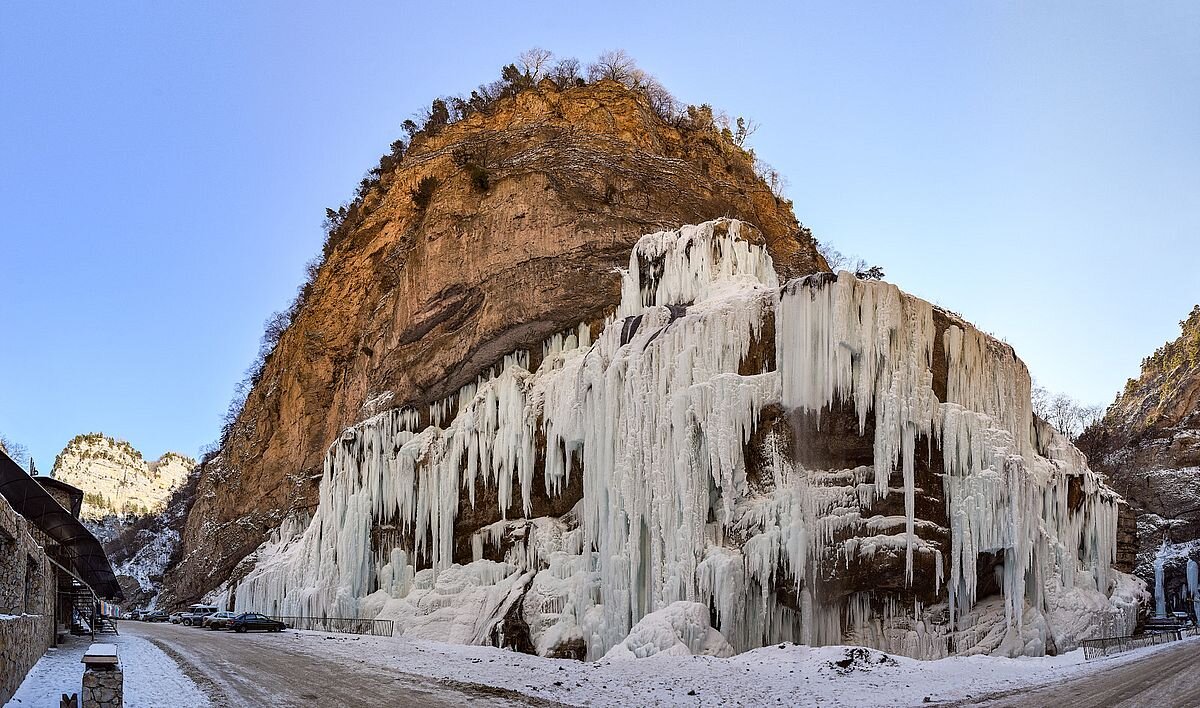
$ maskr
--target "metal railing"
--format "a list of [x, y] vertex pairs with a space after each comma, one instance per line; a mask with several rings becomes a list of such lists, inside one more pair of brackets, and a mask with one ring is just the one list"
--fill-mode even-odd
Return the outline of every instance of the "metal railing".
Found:
[[1191, 628], [1171, 630], [1141, 635], [1100, 638], [1081, 641], [1081, 645], [1084, 649], [1086, 659], [1091, 659], [1123, 652], [1148, 646], [1163, 644], [1181, 640], [1186, 636], [1197, 636], [1200, 632], [1196, 627]]
[[339, 618], [317, 617], [279, 616], [271, 615], [272, 618], [284, 623], [291, 629], [323, 631], [339, 633], [380, 636], [392, 636], [393, 630], [393, 620], [379, 620], [367, 618]]

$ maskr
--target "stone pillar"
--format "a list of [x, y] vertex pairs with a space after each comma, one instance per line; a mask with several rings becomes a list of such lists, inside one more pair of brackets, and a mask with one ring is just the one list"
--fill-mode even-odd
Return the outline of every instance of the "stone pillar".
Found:
[[81, 700], [81, 708], [123, 708], [123, 672], [119, 664], [108, 667], [89, 667], [84, 671]]

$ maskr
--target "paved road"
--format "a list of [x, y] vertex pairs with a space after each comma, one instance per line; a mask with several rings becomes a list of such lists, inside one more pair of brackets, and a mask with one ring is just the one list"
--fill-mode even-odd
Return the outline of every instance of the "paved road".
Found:
[[289, 645], [287, 634], [259, 633], [234, 634], [168, 624], [127, 621], [120, 623], [120, 632], [147, 639], [166, 651], [207, 694], [215, 705], [222, 708], [240, 708], [244, 706], [419, 706], [423, 708], [438, 708], [444, 706], [509, 706], [530, 704], [520, 696], [505, 694], [496, 689], [466, 685], [454, 685], [401, 671], [361, 666], [297, 650]]
[[1008, 692], [981, 700], [977, 705], [996, 707], [1018, 707], [1043, 706], [1063, 708], [1130, 708], [1148, 706], [1159, 708], [1190, 707], [1200, 706], [1200, 673], [1196, 670], [1200, 661], [1200, 641], [1190, 640], [1160, 650], [1142, 659], [1118, 666], [1103, 668], [1085, 677], [1042, 688]]

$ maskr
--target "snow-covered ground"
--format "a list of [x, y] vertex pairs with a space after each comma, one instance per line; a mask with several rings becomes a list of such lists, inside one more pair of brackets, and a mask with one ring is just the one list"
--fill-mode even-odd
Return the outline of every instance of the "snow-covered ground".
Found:
[[[341, 666], [402, 672], [446, 682], [445, 687], [453, 692], [456, 683], [483, 685], [529, 697], [569, 705], [610, 706], [721, 705], [904, 706], [971, 703], [987, 695], [1094, 676], [1180, 645], [1176, 642], [1086, 662], [1080, 650], [1056, 657], [1011, 659], [977, 656], [920, 661], [859, 647], [832, 646], [816, 648], [792, 644], [774, 645], [727, 658], [688, 656], [666, 651], [644, 659], [607, 659], [596, 662], [546, 659], [490, 647], [458, 645], [399, 637], [372, 637], [290, 630], [282, 635], [269, 635], [275, 648], [271, 655], [296, 665], [298, 653]], [[114, 638], [122, 655], [126, 681], [126, 707], [210, 706], [206, 696], [169, 656], [147, 640], [127, 634]], [[78, 639], [72, 644], [49, 652], [35, 667], [7, 707], [57, 707], [60, 693], [78, 691], [83, 669], [79, 661], [88, 642]], [[265, 669], [260, 665], [238, 665], [236, 659], [222, 663], [222, 671], [249, 677]], [[236, 642], [258, 635], [202, 636]], [[1200, 652], [1199, 637], [1183, 640]]]
[[[101, 641], [116, 644], [124, 673], [124, 705], [128, 708], [161, 708], [165, 706], [182, 706], [205, 708], [210, 705], [208, 698], [168, 655], [148, 641], [137, 637], [122, 635], [106, 636]], [[80, 694], [84, 667], [80, 660], [91, 642], [88, 638], [71, 637], [63, 646], [49, 649], [28, 674], [15, 695], [5, 704], [6, 708], [58, 708], [61, 694]]]
[[[815, 648], [785, 643], [726, 658], [661, 654], [645, 659], [586, 662], [547, 659], [488, 647], [456, 645], [397, 637], [364, 637], [302, 631], [289, 633], [288, 649], [320, 654], [340, 661], [384, 667], [440, 679], [487, 685], [570, 705], [777, 705], [822, 706], [907, 706], [968, 701], [986, 694], [1066, 681], [1144, 658], [1179, 643], [1151, 647], [1086, 662], [1081, 649], [1056, 657], [1010, 659], [979, 656], [920, 661], [857, 647], [833, 646]], [[1200, 638], [1184, 639], [1200, 648]]]

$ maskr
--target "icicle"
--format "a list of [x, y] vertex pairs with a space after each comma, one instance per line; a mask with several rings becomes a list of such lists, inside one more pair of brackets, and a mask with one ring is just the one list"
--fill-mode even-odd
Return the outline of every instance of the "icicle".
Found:
[[[456, 587], [479, 587], [480, 618], [459, 630], [464, 641], [481, 641], [511, 604], [526, 596], [531, 635], [540, 650], [566, 634], [584, 643], [593, 658], [620, 642], [642, 616], [679, 600], [705, 602], [715, 611], [718, 627], [738, 651], [783, 641], [826, 643], [857, 641], [917, 656], [943, 656], [953, 645], [1001, 651], [1046, 627], [1047, 609], [1065, 593], [1080, 593], [1130, 627], [1137, 603], [1127, 577], [1113, 570], [1118, 501], [1067, 440], [1032, 417], [1028, 373], [1008, 348], [952, 317], [939, 342], [932, 306], [885, 283], [825, 274], [779, 286], [770, 258], [737, 221], [722, 220], [640, 238], [622, 278], [622, 301], [596, 339], [584, 323], [545, 339], [536, 372], [527, 351], [515, 351], [454, 394], [428, 404], [426, 429], [416, 408], [387, 411], [348, 428], [327, 452], [316, 514], [291, 520], [257, 552], [255, 567], [235, 589], [236, 607], [306, 615], [371, 616]], [[839, 402], [853, 406], [860, 432], [873, 427], [873, 465], [841, 470], [805, 470], [792, 460], [776, 429], [757, 437], [770, 470], [748, 470], [745, 453], [769, 405], [823, 415]], [[930, 607], [886, 593], [853, 593], [846, 602], [826, 600], [817, 590], [829, 563], [869, 562], [877, 553], [905, 559], [906, 582], [946, 600]], [[916, 517], [916, 450], [941, 448], [948, 530]], [[495, 522], [470, 534], [468, 566], [455, 566], [454, 528], [461, 508], [476, 508], [480, 485], [496, 493]], [[570, 515], [579, 527], [530, 517], [537, 474], [550, 498], [562, 494], [579, 473], [584, 495]], [[776, 370], [746, 375], [739, 372], [773, 316]], [[996, 555], [1003, 598], [977, 598], [978, 558], [985, 553]], [[946, 355], [946, 401], [933, 394], [933, 353]], [[877, 499], [902, 494], [904, 515], [872, 514]], [[913, 574], [917, 558], [935, 568], [930, 578]], [[982, 604], [1003, 630], [984, 629]], [[928, 540], [931, 531], [949, 536], [949, 546]]]

